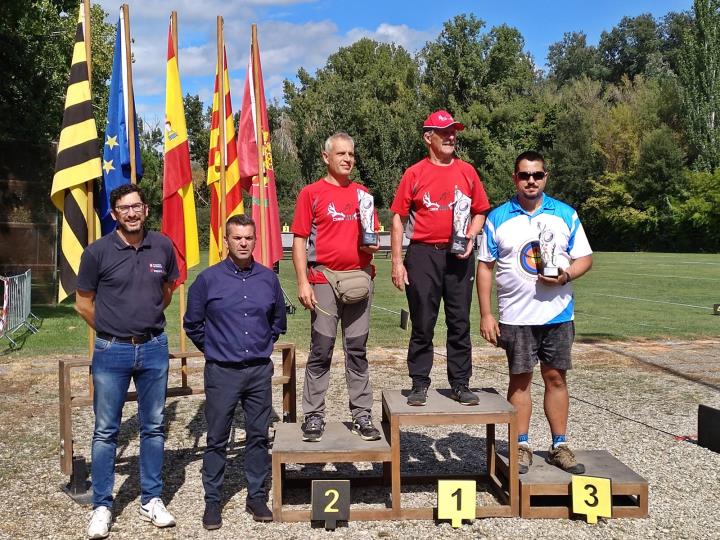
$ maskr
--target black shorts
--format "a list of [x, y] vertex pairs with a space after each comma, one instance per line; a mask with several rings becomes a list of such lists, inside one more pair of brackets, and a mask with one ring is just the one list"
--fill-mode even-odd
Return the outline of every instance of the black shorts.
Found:
[[531, 373], [538, 361], [549, 367], [560, 370], [567, 370], [572, 368], [571, 351], [575, 333], [574, 321], [548, 325], [511, 325], [500, 323], [500, 335], [498, 339], [498, 345], [505, 349], [509, 368], [511, 374]]

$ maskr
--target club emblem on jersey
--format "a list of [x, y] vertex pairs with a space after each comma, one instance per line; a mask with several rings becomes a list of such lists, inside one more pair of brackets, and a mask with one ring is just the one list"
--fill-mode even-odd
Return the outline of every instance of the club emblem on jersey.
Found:
[[332, 217], [332, 222], [343, 221], [348, 221], [357, 220], [357, 213], [358, 213], [356, 209], [352, 209], [351, 205], [347, 205], [343, 210], [346, 211], [338, 211], [335, 206], [334, 202], [332, 202], [327, 206], [327, 211], [328, 215]]
[[541, 261], [541, 254], [538, 240], [529, 240], [522, 245], [518, 252], [518, 265], [521, 270], [521, 274], [528, 277], [536, 277], [538, 273], [538, 268]]
[[430, 212], [441, 211], [446, 211], [451, 209], [453, 204], [453, 200], [450, 200], [450, 195], [446, 192], [442, 193], [438, 201], [432, 201], [429, 191], [426, 191], [423, 196], [423, 204]]

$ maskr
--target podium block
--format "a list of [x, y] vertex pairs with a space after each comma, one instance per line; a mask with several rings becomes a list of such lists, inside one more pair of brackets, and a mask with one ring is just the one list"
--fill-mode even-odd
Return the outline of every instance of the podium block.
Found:
[[[381, 429], [381, 439], [377, 441], [365, 441], [351, 431], [351, 422], [328, 422], [321, 441], [317, 442], [306, 442], [302, 440], [302, 431], [299, 423], [282, 423], [277, 425], [272, 451], [272, 472], [273, 494], [272, 501], [274, 520], [279, 522], [308, 521], [312, 518], [310, 510], [286, 510], [283, 506], [283, 485], [290, 480], [285, 478], [285, 464], [290, 463], [300, 464], [336, 462], [346, 463], [361, 462], [383, 462], [384, 477], [374, 477], [355, 480], [351, 479], [351, 483], [366, 483], [370, 480], [379, 485], [389, 473], [388, 469], [391, 459], [391, 451], [385, 431]], [[350, 520], [375, 520], [392, 519], [394, 515], [391, 508], [355, 509], [350, 508]], [[311, 478], [306, 479], [308, 487]]]
[[[545, 461], [547, 452], [535, 452], [532, 465], [527, 473], [519, 476], [520, 486], [520, 516], [524, 518], [568, 518], [572, 516], [571, 475]], [[608, 452], [603, 450], [595, 450], [585, 451], [579, 450], [574, 452], [578, 461], [586, 466], [585, 475], [610, 478], [612, 483], [612, 518], [642, 518], [648, 516], [648, 482]], [[508, 455], [500, 454], [499, 470], [501, 474], [508, 474]]]
[[[407, 404], [407, 390], [382, 390], [383, 422], [389, 425], [391, 456], [391, 501], [395, 519], [434, 519], [434, 507], [414, 508], [401, 508], [400, 427], [416, 425], [428, 426], [478, 424], [486, 424], [486, 441], [487, 477], [494, 492], [503, 504], [492, 506], [477, 506], [476, 517], [513, 517], [519, 515], [519, 495], [517, 455], [517, 444], [509, 444], [511, 463], [503, 479], [497, 473], [498, 456], [495, 439], [495, 424], [507, 424], [509, 440], [515, 442], [517, 438], [516, 412], [510, 403], [493, 389], [482, 389], [479, 393], [479, 405], [465, 406], [451, 399], [449, 389], [429, 389], [426, 406], [411, 406]], [[436, 482], [445, 476], [428, 471], [421, 479]], [[405, 480], [410, 481], [419, 479], [405, 476]], [[463, 475], [451, 475], [457, 479]], [[483, 475], [473, 475], [477, 478]]]

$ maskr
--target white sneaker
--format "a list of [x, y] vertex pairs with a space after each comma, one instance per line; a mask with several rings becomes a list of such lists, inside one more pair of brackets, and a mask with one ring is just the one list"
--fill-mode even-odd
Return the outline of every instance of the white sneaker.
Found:
[[161, 528], [174, 526], [176, 523], [175, 518], [167, 510], [164, 504], [160, 498], [157, 497], [152, 499], [145, 505], [140, 504], [139, 513], [142, 519], [149, 521], [156, 526]]
[[102, 539], [108, 537], [112, 522], [112, 514], [108, 508], [104, 506], [99, 506], [92, 511], [90, 515], [90, 522], [88, 526], [87, 533], [88, 538], [93, 539]]

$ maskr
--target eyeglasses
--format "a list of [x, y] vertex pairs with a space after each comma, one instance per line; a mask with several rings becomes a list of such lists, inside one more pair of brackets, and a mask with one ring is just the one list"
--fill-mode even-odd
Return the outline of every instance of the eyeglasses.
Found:
[[544, 171], [538, 171], [530, 172], [524, 171], [520, 171], [516, 173], [516, 177], [520, 180], [525, 181], [529, 180], [531, 177], [537, 181], [541, 180], [545, 178], [547, 173]]
[[115, 211], [122, 215], [127, 215], [132, 208], [134, 213], [140, 213], [144, 209], [145, 205], [144, 203], [137, 203], [130, 205], [119, 205], [115, 207]]

